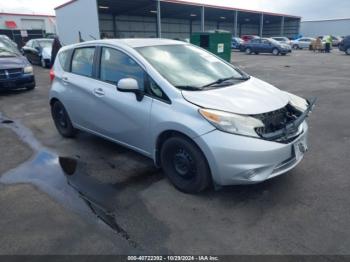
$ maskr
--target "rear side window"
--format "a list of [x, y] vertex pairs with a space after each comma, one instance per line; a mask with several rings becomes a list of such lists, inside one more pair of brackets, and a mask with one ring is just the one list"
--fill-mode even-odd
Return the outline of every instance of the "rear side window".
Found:
[[138, 83], [140, 88], [144, 88], [144, 70], [131, 58], [127, 55], [117, 50], [103, 47], [102, 50], [100, 69], [100, 80], [111, 83], [116, 84], [118, 83], [120, 79], [127, 78], [131, 78], [136, 79]]
[[67, 51], [63, 51], [65, 52], [60, 52], [58, 56], [59, 62], [64, 71], [69, 71], [69, 64], [67, 60], [68, 60], [69, 52]]
[[93, 73], [93, 64], [95, 48], [93, 47], [89, 47], [85, 48], [80, 48], [75, 50], [73, 56], [72, 61], [71, 72], [75, 74], [81, 75], [83, 76], [92, 77]]

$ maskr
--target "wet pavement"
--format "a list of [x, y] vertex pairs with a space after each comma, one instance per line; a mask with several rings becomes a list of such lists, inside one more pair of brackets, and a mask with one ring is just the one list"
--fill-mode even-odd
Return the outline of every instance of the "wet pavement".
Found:
[[155, 168], [151, 160], [115, 144], [82, 132], [74, 139], [65, 139], [59, 136], [51, 120], [47, 98], [49, 87], [48, 71], [35, 67], [38, 86], [34, 91], [9, 92], [0, 94], [0, 210], [0, 254], [132, 254], [137, 253], [194, 254], [350, 254], [350, 210], [349, 143], [350, 124], [348, 102], [350, 98], [348, 69], [350, 65], [348, 57], [335, 53], [328, 56], [299, 51], [287, 57], [255, 56], [234, 53], [233, 60], [248, 72], [286, 90], [300, 95], [319, 97], [318, 104], [310, 119], [310, 151], [300, 165], [286, 175], [258, 185], [228, 187], [216, 192], [212, 190], [199, 195], [187, 195], [177, 191], [163, 176], [161, 171]]

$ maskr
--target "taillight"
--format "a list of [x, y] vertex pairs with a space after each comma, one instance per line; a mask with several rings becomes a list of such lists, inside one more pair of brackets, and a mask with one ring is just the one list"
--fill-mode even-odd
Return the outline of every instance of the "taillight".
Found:
[[50, 75], [49, 73], [51, 82], [53, 81], [55, 77], [55, 73], [52, 67], [50, 70]]

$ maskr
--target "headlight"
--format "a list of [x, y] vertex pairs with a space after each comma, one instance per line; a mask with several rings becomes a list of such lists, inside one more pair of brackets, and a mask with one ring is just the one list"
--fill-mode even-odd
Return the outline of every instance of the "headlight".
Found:
[[298, 110], [302, 112], [305, 112], [307, 109], [309, 105], [306, 99], [300, 97], [292, 94], [290, 93], [288, 93], [288, 94], [290, 98], [290, 104]]
[[33, 67], [31, 66], [26, 66], [24, 69], [24, 73], [27, 74], [33, 74]]
[[264, 127], [264, 124], [258, 119], [252, 117], [239, 115], [225, 112], [221, 111], [206, 109], [200, 109], [199, 112], [202, 116], [217, 128], [222, 131], [235, 134], [255, 137], [259, 137], [254, 128]]

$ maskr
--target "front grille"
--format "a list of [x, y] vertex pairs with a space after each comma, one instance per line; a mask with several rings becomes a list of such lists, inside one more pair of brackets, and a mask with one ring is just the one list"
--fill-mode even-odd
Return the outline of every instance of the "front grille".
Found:
[[16, 68], [12, 69], [0, 69], [0, 80], [14, 79], [21, 76], [23, 73], [23, 69], [21, 68]]
[[[292, 106], [288, 104], [288, 105], [278, 110], [253, 116], [254, 117], [260, 120], [264, 123], [264, 127], [256, 128], [256, 132], [263, 137], [264, 135], [273, 133], [277, 131], [282, 130], [289, 124], [290, 124], [303, 114]], [[275, 141], [283, 140], [283, 142], [288, 142], [292, 139], [299, 133], [298, 127], [291, 131], [293, 132], [289, 132], [287, 137], [282, 136], [274, 139]]]

